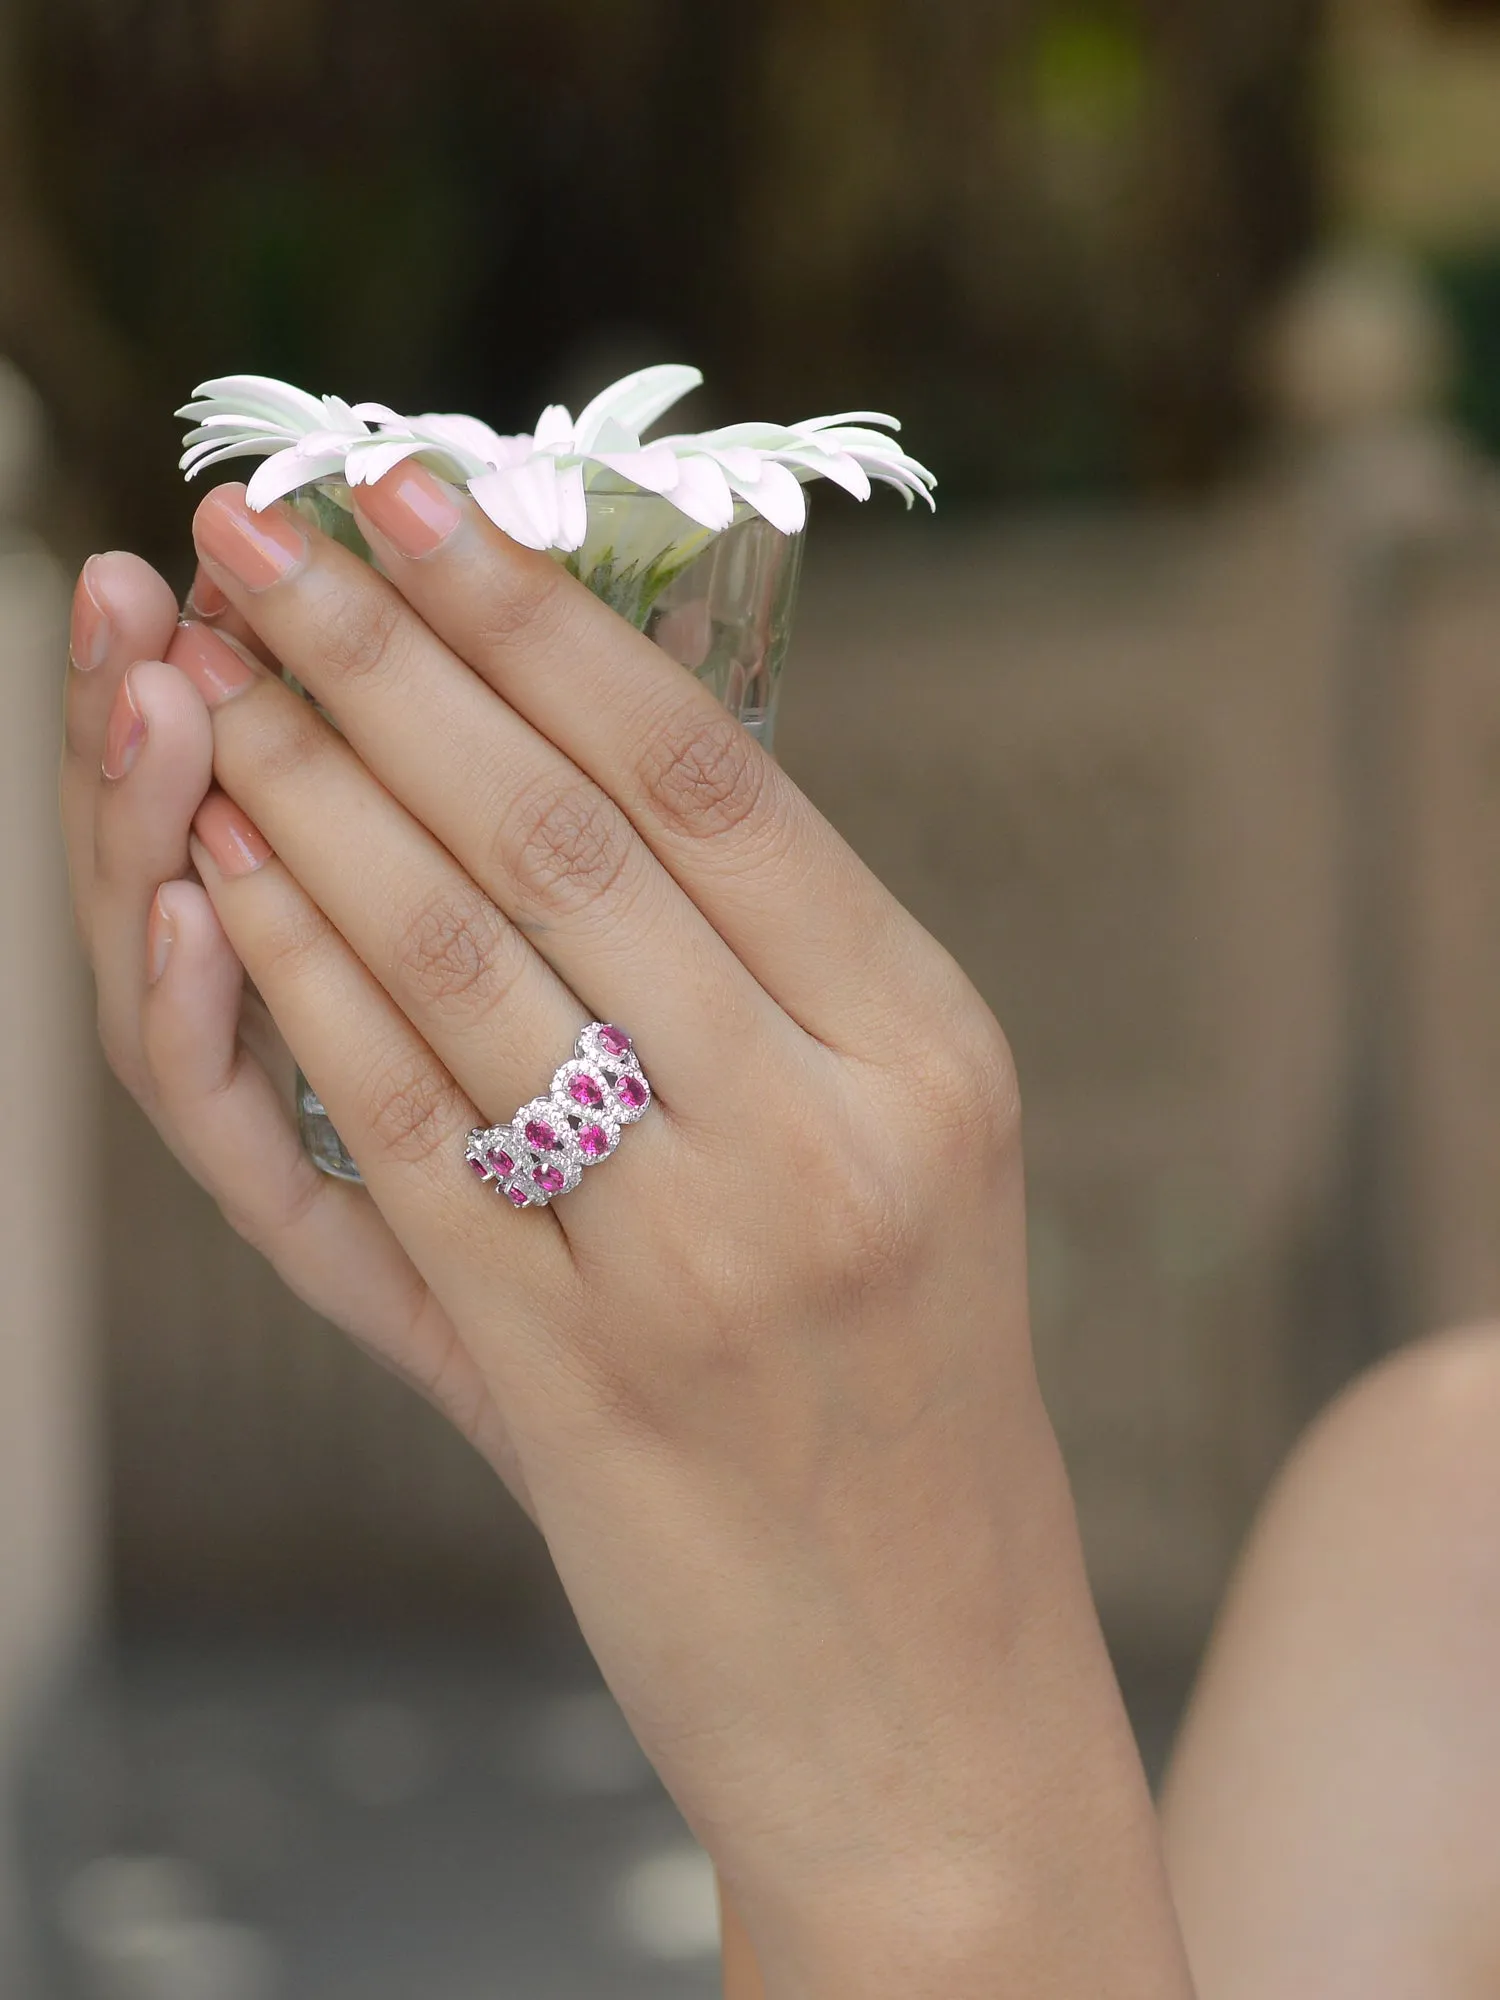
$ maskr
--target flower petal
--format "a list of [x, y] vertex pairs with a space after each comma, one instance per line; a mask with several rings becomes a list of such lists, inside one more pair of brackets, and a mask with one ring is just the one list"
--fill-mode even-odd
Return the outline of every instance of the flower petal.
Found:
[[552, 547], [559, 528], [560, 507], [558, 489], [560, 474], [551, 458], [540, 455], [519, 466], [481, 474], [469, 481], [469, 490], [485, 514], [511, 538], [525, 546], [543, 550]]
[[558, 474], [555, 487], [558, 513], [557, 525], [551, 546], [569, 553], [582, 546], [587, 536], [587, 505], [583, 467], [578, 463]]
[[872, 490], [870, 476], [858, 459], [848, 453], [824, 451], [809, 444], [779, 454], [779, 461], [803, 471], [808, 478], [825, 477], [843, 488], [859, 501], [868, 500]]
[[733, 520], [735, 509], [734, 497], [722, 467], [708, 455], [692, 455], [677, 458], [678, 480], [669, 496], [672, 504], [689, 518], [716, 532], [726, 529]]
[[253, 475], [246, 489], [246, 504], [252, 511], [261, 511], [294, 490], [322, 479], [343, 477], [345, 454], [342, 450], [311, 454], [295, 446], [266, 459]]
[[431, 449], [423, 440], [415, 437], [398, 438], [380, 437], [354, 446], [347, 454], [345, 476], [351, 486], [377, 482], [407, 458]]
[[460, 413], [425, 413], [400, 422], [410, 431], [453, 451], [455, 456], [466, 463], [468, 472], [475, 474], [485, 469], [500, 469], [524, 463], [532, 452], [533, 440], [530, 436], [502, 436], [480, 420]]
[[806, 518], [806, 501], [802, 486], [790, 470], [773, 459], [762, 462], [759, 478], [754, 481], [741, 480], [729, 473], [729, 484], [755, 511], [784, 533], [796, 533], [804, 526]]
[[555, 403], [544, 409], [536, 425], [534, 437], [537, 449], [555, 452], [573, 450], [575, 430], [571, 414], [565, 406]]
[[286, 424], [297, 433], [326, 427], [327, 418], [322, 400], [278, 379], [255, 375], [239, 375], [212, 379], [199, 385], [194, 391], [194, 399], [207, 399], [219, 407], [243, 411], [246, 415], [267, 417]]
[[680, 477], [679, 461], [671, 450], [659, 444], [627, 452], [597, 450], [588, 455], [593, 461], [603, 465], [619, 476], [648, 491], [664, 495], [672, 495]]
[[687, 393], [701, 384], [703, 378], [700, 370], [683, 364], [662, 364], [633, 372], [600, 392], [583, 408], [573, 429], [577, 449], [587, 453], [599, 440], [603, 425], [611, 419], [635, 439]]

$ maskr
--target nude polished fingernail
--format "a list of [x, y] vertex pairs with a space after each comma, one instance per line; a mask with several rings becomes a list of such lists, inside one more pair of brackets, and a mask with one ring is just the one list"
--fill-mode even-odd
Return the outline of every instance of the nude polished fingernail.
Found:
[[96, 568], [99, 558], [92, 555], [84, 565], [75, 588], [70, 635], [70, 662], [80, 671], [93, 671], [102, 665], [107, 657], [112, 637], [112, 625], [108, 611], [96, 589]]
[[162, 977], [175, 940], [175, 926], [163, 906], [159, 891], [153, 902], [148, 919], [147, 936], [147, 962], [148, 984], [155, 985]]
[[200, 566], [197, 570], [192, 587], [186, 601], [185, 609], [198, 619], [209, 620], [219, 617], [228, 607], [228, 598], [219, 586]]
[[272, 849], [248, 817], [225, 794], [210, 793], [199, 809], [193, 823], [195, 833], [222, 875], [233, 878], [253, 873], [272, 857]]
[[201, 502], [194, 520], [194, 538], [201, 553], [253, 593], [290, 577], [306, 558], [306, 537], [291, 515], [278, 504], [258, 513], [246, 506], [243, 485], [229, 485], [216, 489]]
[[412, 560], [430, 556], [448, 540], [463, 518], [463, 510], [454, 492], [422, 466], [407, 461], [376, 483], [357, 489], [356, 506], [397, 553]]
[[120, 682], [107, 722], [101, 766], [102, 774], [107, 780], [117, 781], [123, 778], [136, 762], [147, 733], [146, 720], [132, 687], [132, 672], [127, 672]]
[[191, 681], [210, 707], [217, 706], [262, 679], [262, 670], [231, 641], [200, 623], [184, 619], [178, 627], [164, 657]]

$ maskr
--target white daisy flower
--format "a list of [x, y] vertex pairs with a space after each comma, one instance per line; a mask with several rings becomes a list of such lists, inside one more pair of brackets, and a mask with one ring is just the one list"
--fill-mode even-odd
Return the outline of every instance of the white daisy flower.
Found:
[[744, 508], [788, 535], [798, 533], [807, 518], [803, 484], [825, 476], [862, 501], [878, 480], [931, 506], [934, 477], [887, 434], [900, 428], [894, 417], [857, 411], [786, 426], [752, 423], [643, 442], [642, 433], [703, 379], [696, 368], [670, 364], [640, 370], [605, 389], [575, 418], [560, 404], [544, 409], [533, 433], [504, 436], [470, 416], [434, 413], [407, 418], [383, 405], [314, 397], [286, 384], [259, 376], [233, 376], [205, 382], [178, 415], [195, 420], [181, 463], [187, 477], [238, 456], [261, 455], [266, 460], [247, 485], [248, 504], [257, 509], [310, 485], [345, 505], [348, 489], [377, 479], [412, 456], [469, 492], [495, 525], [526, 546], [572, 554], [588, 539], [588, 494], [643, 492], [656, 495], [711, 534], [726, 529]]

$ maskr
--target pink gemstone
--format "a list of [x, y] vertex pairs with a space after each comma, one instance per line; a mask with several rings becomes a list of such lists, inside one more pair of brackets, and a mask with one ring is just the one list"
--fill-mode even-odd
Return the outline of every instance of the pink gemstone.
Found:
[[554, 1164], [534, 1169], [532, 1179], [548, 1195], [553, 1195], [561, 1191], [565, 1183], [565, 1176], [562, 1170]]
[[618, 1095], [622, 1102], [631, 1108], [639, 1108], [648, 1102], [648, 1090], [643, 1080], [633, 1075], [624, 1075], [619, 1080], [616, 1087]]
[[499, 1178], [507, 1179], [515, 1172], [515, 1163], [511, 1156], [503, 1150], [497, 1147], [488, 1152], [486, 1159], [490, 1171]]
[[551, 1126], [537, 1120], [531, 1120], [525, 1125], [524, 1134], [527, 1144], [539, 1151], [555, 1150], [559, 1143], [557, 1135]]
[[477, 1177], [484, 1179], [488, 1177], [485, 1162], [471, 1155], [468, 1159], [468, 1164]]
[[568, 1087], [570, 1095], [577, 1104], [596, 1109], [603, 1105], [603, 1096], [599, 1087], [590, 1076], [582, 1073], [573, 1077]]
[[515, 1208], [522, 1209], [528, 1205], [528, 1197], [524, 1189], [520, 1187], [513, 1187], [505, 1190], [507, 1198]]
[[610, 1054], [616, 1057], [622, 1057], [629, 1052], [632, 1046], [631, 1038], [622, 1030], [609, 1024], [599, 1029], [598, 1038], [599, 1044]]
[[580, 1130], [577, 1136], [580, 1149], [588, 1159], [598, 1159], [608, 1152], [608, 1136], [604, 1128], [593, 1124]]

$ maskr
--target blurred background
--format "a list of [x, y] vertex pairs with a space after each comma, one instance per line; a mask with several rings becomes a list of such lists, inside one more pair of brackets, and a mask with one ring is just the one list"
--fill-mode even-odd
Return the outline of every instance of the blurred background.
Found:
[[0, 1513], [1, 1991], [20, 2000], [665, 2000], [714, 1992], [711, 1879], [590, 1672], [537, 1543], [486, 1469], [425, 1409], [278, 1290], [101, 1071], [62, 892], [51, 796], [70, 571], [94, 547], [134, 546], [186, 584], [189, 510], [171, 411], [205, 375], [252, 370], [403, 407], [469, 409], [510, 430], [648, 360], [694, 360], [709, 376], [690, 421], [891, 408], [942, 481], [937, 521], [819, 499], [783, 715], [786, 765], [984, 989], [1015, 1042], [1026, 1096], [1038, 1344], [1110, 1637], [1154, 1767], [1255, 1501], [1306, 1416], [1357, 1367], [1428, 1326], [1500, 1308], [1500, 693], [1500, 0], [761, 0], [758, 6], [355, 0], [12, 0], [0, 13], [0, 830]]

